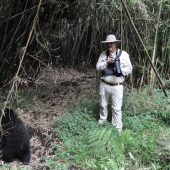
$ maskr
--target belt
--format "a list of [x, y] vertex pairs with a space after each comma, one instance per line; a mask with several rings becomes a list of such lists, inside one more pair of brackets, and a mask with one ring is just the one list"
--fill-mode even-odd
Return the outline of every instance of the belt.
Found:
[[107, 84], [112, 86], [123, 85], [125, 84], [123, 83], [109, 83], [102, 79], [100, 80]]

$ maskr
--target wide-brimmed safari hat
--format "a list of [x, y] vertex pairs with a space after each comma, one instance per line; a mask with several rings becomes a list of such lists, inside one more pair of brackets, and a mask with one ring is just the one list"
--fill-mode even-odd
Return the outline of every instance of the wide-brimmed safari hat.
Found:
[[105, 41], [101, 41], [101, 43], [107, 43], [116, 42], [120, 42], [122, 40], [117, 40], [115, 35], [111, 34], [112, 35], [107, 35], [106, 40]]

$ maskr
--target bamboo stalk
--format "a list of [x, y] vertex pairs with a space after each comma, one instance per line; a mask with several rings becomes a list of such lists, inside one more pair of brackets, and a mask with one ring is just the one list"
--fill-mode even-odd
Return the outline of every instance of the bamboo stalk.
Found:
[[12, 85], [7, 97], [6, 102], [5, 100], [4, 108], [5, 108], [8, 102], [9, 102], [13, 92], [14, 92], [14, 88], [17, 82], [19, 77], [18, 76], [23, 62], [25, 55], [27, 49], [29, 44], [34, 30], [38, 15], [42, 2], [42, 0], [39, 0], [39, 4], [37, 9], [37, 13], [36, 14], [33, 22], [32, 29], [30, 31], [28, 39], [22, 55], [21, 58], [18, 69], [14, 77]]
[[17, 35], [17, 31], [18, 31], [21, 23], [24, 16], [25, 11], [28, 3], [28, 0], [27, 0], [24, 8], [24, 11], [23, 11], [20, 19], [14, 32], [12, 38], [11, 36], [11, 40], [10, 40], [6, 54], [4, 57], [4, 58], [8, 58], [7, 57], [10, 51], [10, 49], [14, 40], [15, 40], [15, 36]]
[[[161, 0], [160, 9], [159, 7], [159, 12], [157, 22], [156, 30], [154, 42], [154, 48], [152, 56], [152, 60], [153, 66], [155, 64], [156, 54], [157, 46], [158, 32], [159, 28], [160, 18], [162, 11], [162, 7], [163, 3]], [[151, 67], [150, 76], [150, 87], [153, 88], [154, 87], [154, 83], [155, 75], [153, 70]]]
[[151, 66], [153, 69], [153, 70], [155, 73], [159, 81], [161, 87], [166, 97], [168, 97], [168, 96], [165, 89], [163, 85], [163, 82], [160, 77], [155, 67], [152, 63], [152, 61], [147, 49], [140, 35], [139, 34], [139, 33], [131, 17], [125, 2], [122, 0], [121, 1], [121, 2], [129, 19], [133, 27], [135, 32], [137, 35], [137, 36], [143, 47], [147, 57], [149, 61]]
[[[120, 8], [121, 8], [121, 27], [120, 25], [121, 31], [120, 29], [121, 35], [121, 39], [122, 41], [123, 39], [123, 9], [122, 4]], [[122, 50], [123, 44], [121, 40], [121, 51]]]

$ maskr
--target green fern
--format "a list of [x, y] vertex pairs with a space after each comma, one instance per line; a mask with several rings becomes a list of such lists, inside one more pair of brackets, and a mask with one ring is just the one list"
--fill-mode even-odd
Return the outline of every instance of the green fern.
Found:
[[[114, 165], [116, 162], [116, 166], [120, 166], [124, 164], [124, 160], [123, 149], [121, 142], [117, 134], [117, 131], [111, 126], [108, 127], [104, 127], [96, 129], [95, 129], [89, 133], [87, 141], [88, 141], [85, 150], [82, 150], [82, 154], [80, 155], [78, 159], [82, 159], [85, 157], [89, 157], [89, 160], [93, 160], [94, 158], [96, 161], [95, 165], [96, 164], [102, 161], [103, 158], [108, 157], [107, 160], [111, 160], [106, 162], [114, 162]], [[98, 168], [100, 167], [98, 166], [97, 166]], [[102, 159], [101, 157], [102, 155]], [[100, 169], [102, 169], [101, 167]]]
[[115, 160], [105, 157], [106, 158], [99, 158], [87, 161], [86, 163], [89, 169], [90, 168], [96, 170], [120, 170], [119, 166], [118, 168], [116, 161], [115, 163]]

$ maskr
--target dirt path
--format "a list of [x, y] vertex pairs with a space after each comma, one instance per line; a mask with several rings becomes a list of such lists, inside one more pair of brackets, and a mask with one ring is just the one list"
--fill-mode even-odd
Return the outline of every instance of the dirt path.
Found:
[[35, 88], [39, 91], [39, 94], [34, 96], [32, 104], [24, 114], [22, 114], [22, 120], [26, 123], [30, 130], [32, 134], [31, 142], [32, 158], [30, 165], [29, 165], [32, 169], [36, 170], [44, 169], [48, 169], [44, 161], [44, 156], [47, 157], [52, 154], [51, 145], [61, 142], [57, 137], [52, 128], [53, 120], [59, 119], [63, 114], [65, 110], [69, 105], [74, 104], [80, 101], [88, 95], [95, 92], [96, 86], [95, 70], [90, 70], [86, 73], [81, 73], [77, 71], [70, 69], [63, 69], [57, 70], [47, 69], [42, 72], [38, 77]]

